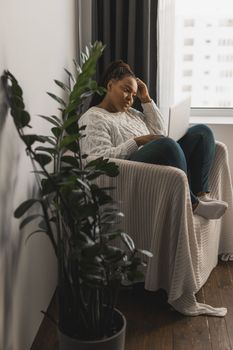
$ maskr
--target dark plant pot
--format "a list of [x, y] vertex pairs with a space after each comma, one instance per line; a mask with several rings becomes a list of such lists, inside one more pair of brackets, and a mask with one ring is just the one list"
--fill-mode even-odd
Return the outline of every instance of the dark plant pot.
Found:
[[80, 340], [69, 337], [59, 331], [59, 350], [124, 350], [125, 342], [126, 320], [123, 314], [119, 310], [115, 309], [115, 319], [118, 327], [119, 324], [119, 331], [111, 337], [105, 338], [101, 340], [92, 341]]

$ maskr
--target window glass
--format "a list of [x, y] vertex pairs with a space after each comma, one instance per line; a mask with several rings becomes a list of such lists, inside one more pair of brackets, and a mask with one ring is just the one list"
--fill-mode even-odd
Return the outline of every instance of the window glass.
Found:
[[192, 95], [192, 107], [203, 108], [201, 107], [220, 108], [233, 108], [233, 0], [197, 0], [193, 1], [181, 0], [176, 0], [175, 27], [175, 70], [174, 97], [176, 101], [180, 100], [188, 95]]

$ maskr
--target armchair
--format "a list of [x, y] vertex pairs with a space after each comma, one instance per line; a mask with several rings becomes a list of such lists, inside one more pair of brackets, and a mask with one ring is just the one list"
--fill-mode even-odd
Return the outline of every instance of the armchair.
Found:
[[195, 295], [207, 280], [212, 270], [217, 264], [219, 254], [233, 253], [233, 219], [232, 186], [228, 161], [227, 149], [224, 144], [217, 142], [215, 160], [209, 179], [211, 196], [228, 202], [229, 206], [227, 211], [220, 220], [207, 220], [197, 215], [193, 215], [187, 177], [181, 170], [168, 166], [156, 165], [118, 159], [111, 159], [119, 165], [120, 173], [118, 177], [114, 178], [101, 177], [98, 181], [99, 185], [116, 187], [112, 195], [120, 204], [120, 208], [125, 215], [124, 221], [121, 226], [131, 235], [138, 247], [149, 250], [153, 253], [145, 272], [145, 289], [153, 291], [162, 288], [166, 290], [168, 297], [168, 302], [178, 311], [186, 315], [192, 315], [207, 314], [219, 316], [224, 316], [227, 310], [223, 308], [214, 308], [208, 305], [198, 303]]

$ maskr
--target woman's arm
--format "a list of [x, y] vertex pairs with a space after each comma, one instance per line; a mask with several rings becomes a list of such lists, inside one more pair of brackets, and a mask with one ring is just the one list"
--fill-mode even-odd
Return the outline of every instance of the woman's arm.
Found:
[[164, 119], [159, 109], [155, 103], [150, 97], [147, 86], [146, 85], [143, 81], [138, 78], [137, 77], [138, 90], [137, 95], [139, 98], [142, 104], [143, 110], [143, 114], [139, 112], [138, 111], [140, 117], [146, 124], [150, 132], [153, 134], [165, 135], [166, 133]]
[[153, 100], [152, 101], [148, 103], [142, 104], [143, 110], [144, 121], [146, 124], [150, 132], [154, 134], [162, 135], [166, 135], [165, 124], [164, 119], [159, 109]]
[[99, 116], [96, 116], [94, 113], [90, 114], [80, 119], [79, 126], [86, 125], [86, 129], [82, 132], [87, 136], [83, 137], [80, 142], [82, 153], [83, 153], [100, 157], [101, 156], [111, 158], [121, 158], [123, 159], [128, 158], [129, 155], [138, 150], [137, 142], [133, 139], [130, 139], [116, 147], [112, 144], [111, 135], [111, 130], [110, 126], [104, 119]]

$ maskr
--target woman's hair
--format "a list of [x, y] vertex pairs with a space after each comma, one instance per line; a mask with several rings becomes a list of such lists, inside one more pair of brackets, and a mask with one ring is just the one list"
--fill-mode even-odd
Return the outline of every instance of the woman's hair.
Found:
[[[107, 90], [107, 85], [110, 80], [119, 80], [123, 79], [128, 76], [130, 76], [136, 79], [136, 77], [129, 65], [121, 60], [117, 60], [110, 63], [102, 76], [99, 81], [98, 85], [103, 87]], [[98, 104], [103, 100], [104, 96], [101, 96], [97, 94], [95, 94], [92, 99], [89, 107], [94, 106]]]
[[130, 76], [136, 78], [135, 74], [134, 74], [129, 65], [121, 60], [117, 60], [110, 63], [103, 75], [100, 81], [99, 85], [105, 87], [103, 88], [107, 88], [107, 85], [109, 81], [113, 79], [116, 80], [120, 80], [128, 76]]

